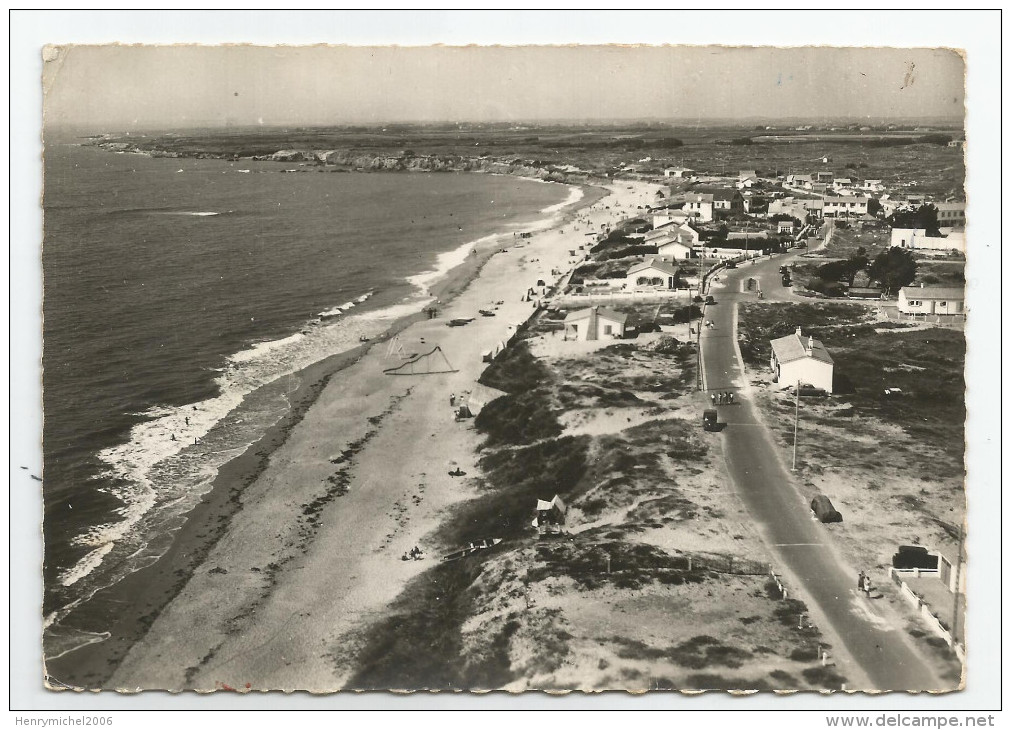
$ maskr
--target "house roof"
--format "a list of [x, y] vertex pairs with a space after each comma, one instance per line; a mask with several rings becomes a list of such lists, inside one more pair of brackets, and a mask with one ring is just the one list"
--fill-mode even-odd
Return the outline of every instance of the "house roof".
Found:
[[907, 299], [928, 300], [964, 300], [964, 289], [957, 287], [902, 287], [899, 293], [903, 293]]
[[706, 193], [701, 194], [697, 193], [690, 193], [684, 195], [685, 202], [712, 202], [714, 199], [714, 194]]
[[584, 319], [589, 318], [593, 310], [596, 309], [598, 317], [624, 324], [628, 317], [628, 315], [601, 307], [592, 307], [584, 309], [570, 312], [566, 315], [564, 322], [578, 321]]
[[959, 210], [964, 211], [966, 206], [965, 202], [941, 202], [935, 203], [935, 207], [936, 207], [938, 211], [945, 210]]
[[[688, 250], [692, 249], [691, 245], [684, 242], [678, 237], [671, 237], [656, 244], [658, 251], [663, 248], [676, 245]], [[631, 273], [630, 269], [629, 273]]]
[[657, 261], [653, 260], [634, 265], [628, 269], [626, 276], [646, 270], [652, 269], [671, 276], [677, 276], [679, 273], [679, 268], [663, 261]]
[[739, 191], [735, 189], [719, 189], [712, 191], [713, 200], [732, 200], [736, 197], [742, 197]]
[[841, 196], [835, 197], [829, 196], [824, 199], [824, 203], [858, 203], [860, 202], [867, 203], [869, 199], [865, 196]]
[[[820, 340], [802, 336], [796, 332], [788, 336], [776, 339], [771, 341], [772, 348], [778, 362], [783, 364], [806, 358], [811, 358], [815, 360], [829, 364], [833, 364], [833, 360]], [[806, 346], [811, 342], [811, 350]]]
[[[691, 217], [689, 213], [680, 209], [673, 209], [670, 208], [651, 211], [651, 216], [654, 217], [687, 218]], [[669, 225], [672, 221], [662, 225]]]

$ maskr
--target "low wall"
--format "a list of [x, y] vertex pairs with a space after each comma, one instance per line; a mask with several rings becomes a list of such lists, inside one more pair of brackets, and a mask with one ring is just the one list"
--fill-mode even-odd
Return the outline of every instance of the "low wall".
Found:
[[899, 588], [900, 595], [904, 598], [916, 609], [924, 623], [933, 633], [945, 641], [954, 651], [961, 661], [965, 661], [964, 648], [941, 623], [937, 616], [932, 613], [928, 604], [918, 595], [910, 589], [908, 585], [901, 577], [904, 572], [920, 574], [938, 573], [935, 571], [914, 569], [909, 571], [901, 571], [894, 568], [889, 568], [889, 575]]
[[606, 292], [592, 292], [577, 294], [568, 294], [557, 296], [551, 299], [552, 305], [563, 308], [574, 307], [583, 307], [595, 304], [650, 303], [657, 303], [674, 300], [682, 300], [686, 303], [690, 303], [692, 297], [691, 290], [685, 289], [678, 290], [621, 290]]

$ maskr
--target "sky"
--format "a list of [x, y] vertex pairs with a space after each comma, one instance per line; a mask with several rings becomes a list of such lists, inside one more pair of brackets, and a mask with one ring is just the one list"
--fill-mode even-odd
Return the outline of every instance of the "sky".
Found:
[[570, 120], [859, 117], [863, 118], [964, 117], [964, 63], [957, 51], [938, 49], [862, 48], [741, 48], [714, 46], [488, 46], [483, 47], [215, 46], [79, 46], [52, 46], [44, 50], [45, 122], [114, 129], [187, 126], [328, 124], [401, 122]]

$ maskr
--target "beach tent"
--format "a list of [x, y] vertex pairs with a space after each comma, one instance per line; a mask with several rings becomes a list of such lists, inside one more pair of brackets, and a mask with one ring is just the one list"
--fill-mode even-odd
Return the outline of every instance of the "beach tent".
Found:
[[466, 405], [472, 414], [476, 416], [492, 401], [508, 393], [476, 382], [471, 391]]
[[536, 516], [533, 522], [534, 526], [539, 528], [547, 526], [559, 526], [564, 524], [567, 507], [560, 497], [556, 493], [550, 502], [541, 499], [537, 499], [535, 509]]

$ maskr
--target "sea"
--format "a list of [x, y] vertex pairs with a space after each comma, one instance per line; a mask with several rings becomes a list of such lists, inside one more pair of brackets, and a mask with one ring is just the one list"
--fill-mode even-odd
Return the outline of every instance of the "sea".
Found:
[[167, 550], [185, 515], [208, 490], [220, 466], [240, 454], [284, 414], [289, 405], [284, 388], [260, 388], [327, 356], [357, 347], [361, 339], [378, 337], [399, 318], [422, 309], [432, 300], [426, 288], [467, 256], [475, 242], [498, 236], [506, 240], [579, 198], [579, 189], [510, 176], [467, 173], [346, 173], [295, 163], [166, 158], [104, 150], [69, 138], [47, 138], [44, 168], [43, 442], [45, 654], [50, 660], [107, 636], [74, 629], [74, 615], [98, 592], [153, 562]]

